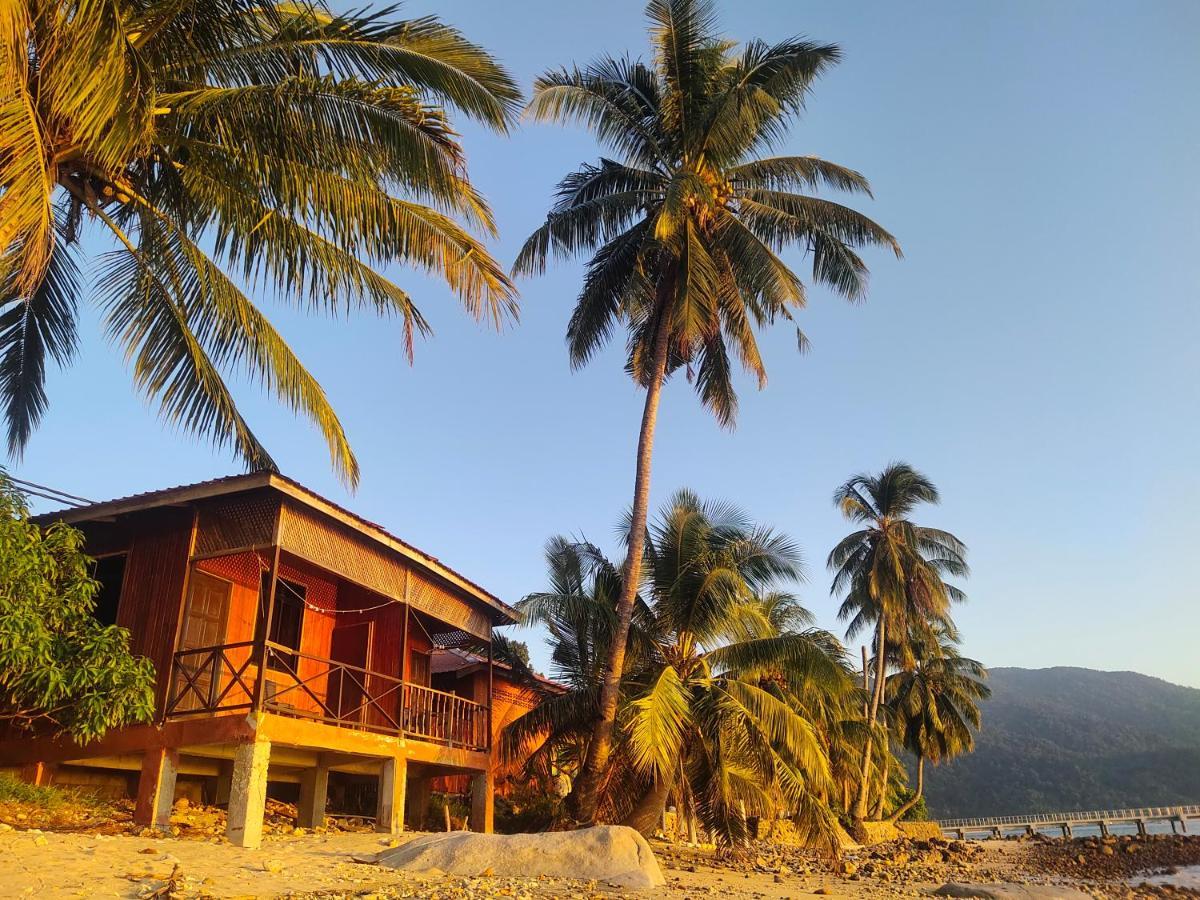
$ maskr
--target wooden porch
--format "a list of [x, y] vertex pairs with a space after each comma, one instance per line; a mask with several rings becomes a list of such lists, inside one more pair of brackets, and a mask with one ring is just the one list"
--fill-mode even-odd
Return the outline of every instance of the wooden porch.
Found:
[[297, 651], [274, 642], [244, 642], [181, 650], [174, 655], [172, 691], [168, 694], [164, 717], [170, 719], [236, 712], [270, 712], [358, 730], [378, 732], [455, 748], [490, 751], [489, 706], [384, 673]]

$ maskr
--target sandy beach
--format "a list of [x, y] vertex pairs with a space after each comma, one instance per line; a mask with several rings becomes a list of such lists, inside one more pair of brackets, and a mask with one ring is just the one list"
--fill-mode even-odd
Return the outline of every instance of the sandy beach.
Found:
[[[0, 833], [0, 896], [51, 898], [385, 898], [555, 898], [645, 896], [598, 883], [549, 878], [454, 877], [436, 873], [413, 874], [356, 861], [413, 838], [410, 833], [394, 839], [366, 832], [269, 834], [259, 850], [239, 849], [218, 838], [197, 839], [11, 828]], [[1117, 841], [1110, 855], [1099, 842], [1073, 841], [902, 842], [850, 851], [839, 861], [824, 860], [806, 852], [761, 845], [739, 859], [722, 859], [708, 851], [655, 842], [654, 847], [668, 884], [652, 895], [673, 898], [723, 897], [768, 900], [810, 895], [861, 898], [915, 897], [929, 894], [947, 882], [1003, 889], [996, 896], [1052, 898], [1087, 895], [1100, 898], [1161, 895], [1198, 896], [1173, 889], [1134, 889], [1139, 868], [1160, 872], [1190, 859], [1200, 862], [1200, 838], [1177, 839], [1166, 837], [1137, 843]]]

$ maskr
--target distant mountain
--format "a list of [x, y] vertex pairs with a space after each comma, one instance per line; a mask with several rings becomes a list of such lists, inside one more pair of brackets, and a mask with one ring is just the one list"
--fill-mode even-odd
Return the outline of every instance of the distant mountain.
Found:
[[937, 817], [981, 816], [1192, 803], [1200, 803], [1200, 691], [1132, 672], [1104, 672], [1079, 668], [1060, 667], [1045, 669], [998, 668], [990, 670], [991, 699], [983, 705], [983, 729], [977, 737], [975, 752], [949, 764], [927, 768], [926, 789], [930, 815]]

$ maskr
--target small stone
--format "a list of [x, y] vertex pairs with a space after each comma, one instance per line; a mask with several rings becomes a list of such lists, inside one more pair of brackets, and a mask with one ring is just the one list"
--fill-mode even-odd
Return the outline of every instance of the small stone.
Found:
[[264, 860], [262, 864], [263, 870], [272, 874], [280, 874], [283, 870], [283, 864], [280, 860]]

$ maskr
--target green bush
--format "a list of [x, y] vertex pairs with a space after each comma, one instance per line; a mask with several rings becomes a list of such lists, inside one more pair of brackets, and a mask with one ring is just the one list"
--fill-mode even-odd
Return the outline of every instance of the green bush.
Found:
[[93, 615], [98, 583], [89, 575], [92, 560], [83, 553], [83, 534], [61, 523], [42, 528], [31, 522], [24, 498], [0, 472], [0, 723], [50, 734], [67, 734], [80, 743], [102, 736], [108, 729], [151, 719], [154, 709], [154, 669], [149, 660], [131, 655], [128, 630], [101, 624]]

